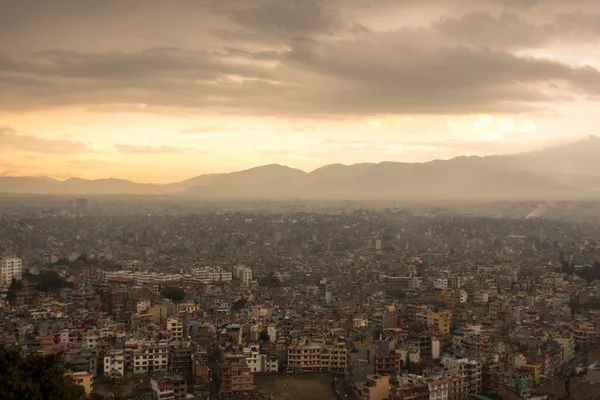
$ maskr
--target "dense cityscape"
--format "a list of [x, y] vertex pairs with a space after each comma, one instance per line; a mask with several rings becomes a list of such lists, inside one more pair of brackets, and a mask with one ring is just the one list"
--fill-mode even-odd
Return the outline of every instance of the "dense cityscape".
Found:
[[178, 213], [122, 211], [80, 198], [55, 207], [35, 206], [6, 207], [0, 218], [1, 283], [2, 287], [0, 346], [19, 350], [23, 354], [59, 355], [59, 362], [90, 399], [317, 399], [345, 398], [365, 400], [402, 399], [592, 399], [600, 379], [600, 284], [600, 227], [594, 223], [542, 218], [497, 218], [463, 215], [433, 208], [426, 212], [395, 208], [377, 210], [359, 209], [336, 212], [285, 212], [215, 211]]

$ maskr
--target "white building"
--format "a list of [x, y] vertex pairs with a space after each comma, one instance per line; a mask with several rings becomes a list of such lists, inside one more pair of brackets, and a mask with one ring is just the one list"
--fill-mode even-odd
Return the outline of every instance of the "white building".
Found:
[[125, 370], [125, 365], [123, 351], [121, 350], [113, 350], [104, 356], [104, 376], [117, 375], [124, 376]]
[[22, 270], [23, 266], [22, 261], [19, 257], [13, 256], [7, 256], [0, 259], [0, 286], [5, 287], [9, 286], [12, 280], [13, 279], [18, 280], [22, 280]]
[[257, 373], [266, 372], [266, 363], [267, 359], [266, 354], [260, 354], [259, 350], [260, 346], [257, 344], [252, 344], [243, 348], [243, 353], [249, 368], [252, 373]]
[[225, 271], [220, 268], [216, 267], [203, 267], [201, 268], [195, 268], [190, 271], [191, 275], [200, 282], [206, 284], [222, 281], [223, 282], [228, 282], [232, 280], [232, 273], [228, 271]]
[[139, 300], [136, 304], [136, 310], [138, 314], [143, 313], [149, 310], [151, 306], [151, 304], [150, 300]]
[[429, 390], [429, 400], [448, 400], [450, 393], [450, 383], [448, 380], [444, 380], [440, 379], [435, 381], [428, 381], [427, 383]]
[[233, 276], [241, 281], [243, 285], [248, 286], [252, 280], [252, 269], [245, 266], [234, 266], [233, 269]]
[[434, 289], [439, 290], [444, 290], [444, 289], [448, 288], [448, 279], [446, 278], [435, 278], [433, 282], [433, 285]]
[[267, 326], [267, 333], [269, 337], [269, 342], [275, 342], [277, 339], [277, 331], [275, 326], [274, 325], [271, 325]]
[[168, 367], [168, 348], [166, 344], [157, 344], [144, 345], [133, 352], [133, 370], [134, 374], [142, 373], [167, 371]]

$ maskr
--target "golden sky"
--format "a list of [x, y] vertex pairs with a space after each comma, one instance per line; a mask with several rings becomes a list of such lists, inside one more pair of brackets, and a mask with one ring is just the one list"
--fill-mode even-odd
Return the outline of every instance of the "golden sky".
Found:
[[598, 119], [596, 98], [600, 92], [600, 8], [597, 1], [521, 0], [364, 0], [209, 0], [187, 1], [129, 0], [0, 1], [0, 175], [44, 175], [54, 177], [119, 178], [158, 183], [177, 181], [205, 173], [227, 172], [275, 162], [308, 171], [326, 164], [392, 161], [418, 162], [464, 155], [504, 154], [542, 148], [594, 134]]

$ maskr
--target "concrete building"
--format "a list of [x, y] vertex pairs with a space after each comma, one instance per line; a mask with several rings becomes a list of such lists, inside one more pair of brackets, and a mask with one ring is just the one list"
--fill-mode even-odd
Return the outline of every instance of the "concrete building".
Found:
[[167, 331], [171, 332], [172, 336], [173, 339], [179, 341], [183, 340], [184, 336], [184, 327], [182, 322], [175, 318], [169, 318], [167, 321]]
[[168, 346], [161, 344], [149, 343], [145, 343], [133, 350], [132, 355], [133, 370], [134, 374], [162, 371], [167, 371], [168, 367]]
[[245, 286], [249, 286], [249, 285], [252, 280], [253, 276], [252, 269], [248, 267], [239, 265], [241, 266], [234, 266], [233, 269], [233, 277], [234, 277], [242, 282], [241, 283]]
[[244, 354], [225, 354], [221, 368], [221, 392], [224, 397], [233, 397], [240, 396], [245, 393], [248, 394], [254, 392], [254, 377], [248, 366]]
[[139, 300], [136, 304], [136, 309], [137, 313], [143, 313], [149, 310], [151, 306], [151, 304], [150, 300]]
[[305, 339], [300, 339], [288, 347], [288, 372], [320, 372], [321, 368], [321, 358], [322, 344]]
[[189, 382], [191, 382], [194, 372], [194, 364], [192, 356], [194, 352], [191, 346], [187, 345], [180, 345], [170, 346], [168, 355], [169, 357], [169, 372], [182, 377]]
[[385, 400], [389, 398], [390, 391], [389, 386], [389, 376], [371, 375], [367, 375], [367, 381], [362, 385], [361, 400]]
[[22, 261], [19, 257], [13, 256], [6, 256], [1, 258], [0, 259], [0, 287], [8, 287], [12, 281], [14, 279], [18, 281], [22, 280], [22, 272], [23, 266]]
[[450, 382], [444, 378], [440, 380], [432, 381], [428, 381], [427, 383], [429, 391], [429, 400], [448, 400], [450, 395]]
[[244, 355], [249, 368], [252, 373], [259, 373], [266, 372], [266, 362], [267, 358], [266, 354], [260, 354], [260, 346], [257, 344], [251, 344], [243, 348]]
[[446, 311], [438, 312], [429, 311], [427, 315], [427, 326], [431, 332], [442, 336], [449, 335], [452, 323], [452, 315], [450, 311]]
[[187, 385], [184, 379], [178, 376], [166, 376], [151, 380], [151, 385], [155, 400], [185, 400], [187, 395]]
[[448, 279], [446, 278], [435, 278], [433, 282], [433, 286], [435, 290], [443, 290], [448, 288]]
[[114, 375], [124, 376], [125, 372], [125, 361], [123, 351], [119, 350], [112, 350], [112, 351], [104, 355], [104, 368], [103, 368], [105, 376]]
[[561, 334], [557, 335], [553, 335], [552, 339], [562, 346], [562, 362], [566, 364], [570, 362], [574, 359], [575, 355], [575, 341], [573, 336], [569, 334]]
[[93, 379], [93, 375], [88, 372], [68, 372], [67, 375], [73, 378], [74, 382], [78, 385], [82, 386], [84, 388], [86, 395], [90, 395], [92, 391]]

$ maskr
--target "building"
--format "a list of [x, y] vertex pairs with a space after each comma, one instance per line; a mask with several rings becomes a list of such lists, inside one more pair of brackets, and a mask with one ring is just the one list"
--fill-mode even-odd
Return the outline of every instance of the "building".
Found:
[[194, 364], [192, 356], [194, 352], [191, 346], [187, 345], [177, 345], [170, 347], [168, 355], [169, 355], [169, 372], [181, 376], [188, 381], [191, 381], [194, 373]]
[[142, 313], [146, 312], [150, 309], [151, 305], [151, 304], [150, 300], [139, 300], [136, 304], [136, 309], [137, 313]]
[[108, 376], [111, 375], [115, 375], [124, 376], [125, 372], [125, 359], [122, 350], [112, 350], [112, 351], [104, 355], [104, 363], [103, 365], [104, 375]]
[[381, 375], [396, 375], [400, 374], [403, 358], [402, 360], [403, 355], [400, 353], [394, 353], [390, 354], [381, 354], [375, 356], [375, 370], [376, 374]]
[[151, 343], [140, 343], [139, 346], [132, 351], [131, 358], [134, 374], [163, 371], [167, 371], [168, 367], [168, 348], [166, 344], [158, 344], [149, 342]]
[[221, 368], [221, 392], [224, 397], [234, 397], [242, 395], [245, 393], [250, 395], [254, 390], [254, 376], [251, 372], [248, 366], [244, 354], [225, 354]]
[[435, 278], [433, 282], [433, 286], [435, 290], [443, 290], [448, 288], [448, 279], [446, 278]]
[[573, 335], [563, 334], [555, 335], [551, 338], [562, 346], [562, 362], [566, 364], [570, 362], [574, 359], [575, 355], [575, 341]]
[[427, 318], [427, 326], [431, 332], [442, 336], [449, 335], [452, 323], [452, 315], [450, 311], [444, 311], [438, 312], [428, 311]]
[[448, 400], [450, 393], [450, 382], [445, 379], [439, 379], [441, 380], [429, 381], [427, 383], [429, 391], [429, 400]]
[[572, 330], [576, 346], [587, 347], [592, 344], [598, 342], [599, 335], [594, 325], [590, 323], [576, 323], [572, 325]]
[[87, 199], [85, 198], [77, 198], [76, 201], [76, 208], [79, 209], [87, 209], [88, 205]]
[[0, 259], [0, 287], [8, 287], [11, 283], [13, 279], [20, 281], [22, 278], [22, 270], [23, 268], [22, 261], [19, 257], [13, 256], [5, 256]]
[[251, 268], [244, 266], [234, 266], [233, 269], [233, 275], [236, 279], [240, 280], [243, 285], [248, 286], [252, 280], [253, 276]]
[[84, 388], [86, 395], [90, 395], [92, 391], [93, 379], [93, 375], [88, 372], [67, 372], [67, 375], [73, 378], [74, 382], [78, 385], [82, 386]]
[[288, 348], [288, 372], [321, 372], [321, 357], [322, 345], [323, 344], [306, 339], [299, 339], [292, 343]]
[[179, 341], [183, 340], [184, 336], [184, 327], [182, 322], [175, 318], [169, 318], [167, 321], [167, 331], [171, 332], [172, 336], [173, 339]]
[[155, 379], [151, 379], [151, 385], [155, 400], [185, 400], [187, 395], [187, 385], [185, 379], [175, 375], [173, 376], [166, 376]]
[[451, 388], [450, 393], [450, 399], [457, 400], [466, 399], [467, 394], [480, 394], [482, 391], [482, 365], [480, 362], [466, 358], [456, 359], [450, 359], [446, 358], [442, 361], [448, 372], [445, 377], [450, 381]]
[[244, 355], [249, 368], [252, 373], [257, 373], [266, 372], [266, 361], [267, 357], [266, 354], [260, 354], [260, 346], [257, 344], [251, 344], [243, 348]]
[[348, 361], [348, 351], [344, 341], [338, 340], [332, 340], [325, 343], [321, 351], [321, 372], [326, 372], [336, 374], [345, 374], [346, 372]]
[[367, 381], [362, 385], [361, 400], [385, 400], [389, 398], [390, 391], [389, 388], [389, 376], [371, 375], [367, 375]]

